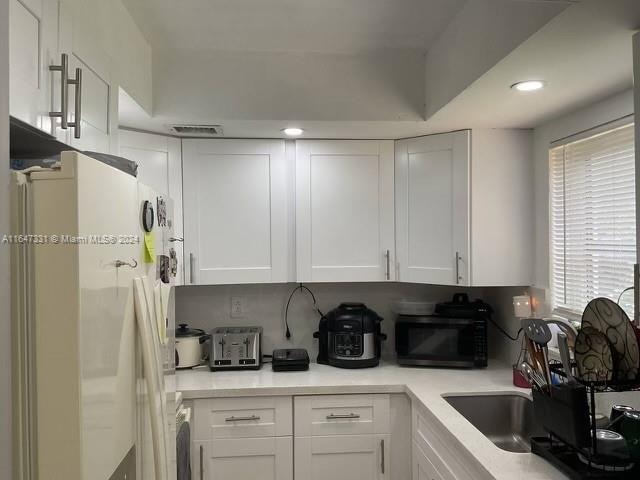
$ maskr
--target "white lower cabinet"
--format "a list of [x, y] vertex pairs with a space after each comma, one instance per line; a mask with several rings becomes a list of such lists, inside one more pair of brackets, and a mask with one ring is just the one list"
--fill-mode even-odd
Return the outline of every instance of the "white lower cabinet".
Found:
[[413, 480], [444, 480], [443, 476], [438, 471], [426, 455], [414, 441], [413, 443], [412, 453], [413, 457], [412, 466]]
[[480, 480], [493, 478], [479, 462], [469, 455], [461, 444], [437, 419], [429, 410], [420, 405], [414, 404], [412, 408], [413, 480], [421, 479], [440, 480]]
[[199, 480], [234, 480], [258, 478], [262, 480], [293, 480], [293, 441], [291, 436], [281, 437], [246, 438], [215, 440], [203, 442], [194, 442], [192, 453], [193, 478]]
[[323, 479], [340, 480], [376, 480], [389, 479], [391, 435], [339, 435], [331, 436], [295, 437], [295, 479], [319, 480]]
[[407, 396], [383, 394], [276, 396], [198, 399], [193, 402], [191, 462], [194, 480], [247, 480], [257, 478], [268, 480], [405, 480], [411, 479], [410, 442], [410, 405]]

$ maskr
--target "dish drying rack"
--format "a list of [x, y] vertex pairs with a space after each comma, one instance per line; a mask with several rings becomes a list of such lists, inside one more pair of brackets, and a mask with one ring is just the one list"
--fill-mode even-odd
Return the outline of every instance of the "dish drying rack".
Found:
[[[544, 437], [531, 437], [531, 452], [544, 458], [573, 480], [630, 479], [640, 479], [640, 462], [636, 461], [634, 466], [626, 470], [620, 464], [604, 463], [598, 457], [596, 413], [596, 393], [640, 391], [640, 378], [633, 381], [604, 380], [600, 381], [585, 381], [574, 377], [575, 382], [585, 387], [588, 403], [588, 411], [585, 418], [575, 418], [576, 424], [572, 426], [575, 431], [583, 427], [576, 422], [587, 422], [588, 428], [588, 441], [579, 446], [570, 441], [564, 440], [555, 433], [563, 428], [557, 426], [572, 421], [560, 414], [546, 422], [542, 422], [548, 435]], [[553, 409], [548, 411], [557, 410], [552, 397], [534, 389], [533, 394], [536, 415], [546, 407]], [[568, 377], [561, 363], [552, 360], [549, 364], [550, 372], [567, 382]]]

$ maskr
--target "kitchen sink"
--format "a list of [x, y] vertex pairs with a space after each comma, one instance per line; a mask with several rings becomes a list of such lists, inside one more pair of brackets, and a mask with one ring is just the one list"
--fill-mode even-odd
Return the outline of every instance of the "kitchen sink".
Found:
[[533, 402], [527, 397], [514, 394], [479, 394], [477, 395], [446, 395], [442, 397], [460, 413], [482, 433], [497, 446], [503, 450], [511, 452], [524, 453], [530, 452], [530, 437], [546, 435], [535, 417]]

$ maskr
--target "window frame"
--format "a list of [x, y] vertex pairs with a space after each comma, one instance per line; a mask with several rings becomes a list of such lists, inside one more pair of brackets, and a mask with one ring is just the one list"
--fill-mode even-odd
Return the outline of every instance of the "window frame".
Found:
[[[553, 248], [553, 217], [552, 213], [553, 203], [552, 174], [552, 161], [551, 150], [561, 147], [627, 126], [634, 125], [635, 121], [634, 114], [630, 114], [612, 121], [603, 123], [591, 128], [554, 140], [549, 143], [547, 151], [547, 172], [548, 203], [547, 207], [548, 217], [548, 280], [551, 312], [553, 316], [563, 318], [573, 322], [580, 322], [582, 313], [555, 304], [555, 297], [554, 266], [553, 268], [554, 257], [552, 252]], [[638, 185], [635, 181], [638, 177], [638, 171], [636, 171], [634, 178], [636, 189], [636, 197], [638, 194]], [[636, 228], [636, 245], [638, 241], [638, 231]], [[636, 148], [636, 142], [634, 142], [634, 152]], [[638, 211], [636, 211], [636, 222], [638, 215]]]

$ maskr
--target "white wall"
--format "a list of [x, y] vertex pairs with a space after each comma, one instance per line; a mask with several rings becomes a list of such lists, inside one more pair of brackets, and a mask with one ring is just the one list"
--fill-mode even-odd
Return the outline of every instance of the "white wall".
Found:
[[534, 257], [535, 261], [534, 280], [534, 286], [540, 290], [539, 294], [549, 288], [549, 190], [548, 177], [549, 173], [548, 152], [551, 142], [633, 114], [634, 110], [633, 97], [633, 90], [628, 90], [548, 122], [534, 129], [534, 181], [535, 185], [534, 198], [534, 217], [536, 237]]
[[[0, 389], [0, 478], [7, 479], [12, 478], [11, 397], [10, 292], [9, 246], [0, 244], [0, 333]], [[0, 236], [9, 233], [9, 140], [8, 136], [9, 128], [9, 29], [8, 25], [9, 9], [9, 2], [0, 2], [0, 158], [2, 162], [0, 169]]]
[[429, 118], [437, 111], [444, 106], [550, 20], [564, 10], [569, 4], [562, 2], [516, 2], [509, 0], [476, 0], [468, 2], [447, 27], [427, 53], [425, 67], [426, 96], [425, 109], [425, 117]]
[[301, 120], [332, 121], [369, 120], [418, 121], [423, 119], [424, 87], [424, 56], [422, 51], [409, 49], [356, 54], [289, 53], [257, 52], [204, 52], [154, 51], [153, 64], [154, 92], [154, 110], [156, 115], [173, 117], [184, 122], [226, 120]]
[[81, 55], [87, 49], [100, 48], [110, 59], [110, 66], [116, 77], [116, 82], [123, 87], [132, 98], [149, 113], [152, 113], [152, 56], [151, 47], [120, 0], [63, 0], [69, 5], [74, 18], [73, 48]]
[[[312, 307], [311, 297], [306, 293], [298, 291], [291, 301], [289, 312], [289, 323], [292, 336], [290, 343], [284, 336], [284, 310], [290, 293], [297, 284], [281, 284], [205, 286], [178, 287], [176, 295], [176, 323], [187, 323], [191, 326], [208, 331], [217, 326], [256, 325], [264, 327], [263, 351], [269, 355], [274, 348], [306, 348], [314, 361], [317, 354], [317, 342], [312, 336], [318, 327], [319, 317]], [[414, 284], [388, 283], [328, 283], [324, 284], [306, 284], [314, 293], [324, 314], [342, 302], [355, 301], [364, 303], [383, 317], [382, 331], [388, 335], [387, 341], [383, 343], [383, 358], [394, 358], [394, 315], [391, 310], [392, 300], [399, 298], [433, 300], [437, 302], [450, 300], [454, 292], [467, 291], [471, 299], [482, 298], [482, 289], [465, 289]], [[246, 318], [230, 318], [231, 296], [242, 296], [248, 299], [248, 313]]]

